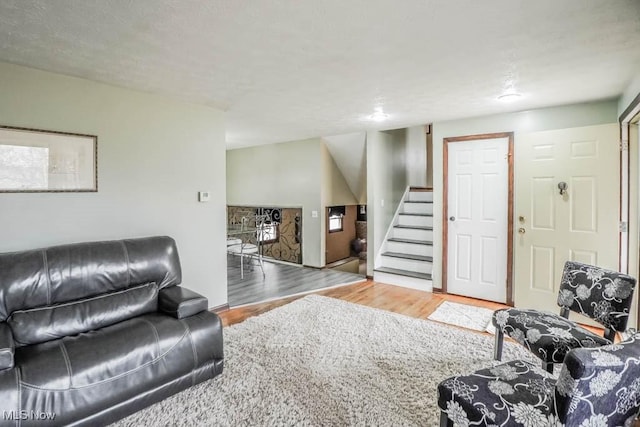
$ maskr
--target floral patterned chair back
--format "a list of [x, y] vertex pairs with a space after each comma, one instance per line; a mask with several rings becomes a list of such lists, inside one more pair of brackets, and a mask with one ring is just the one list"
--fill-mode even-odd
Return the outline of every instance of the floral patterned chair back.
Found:
[[555, 411], [560, 422], [567, 426], [622, 426], [638, 413], [640, 406], [640, 333], [624, 342], [597, 348], [587, 348], [575, 349], [567, 354], [555, 387]]
[[594, 319], [610, 331], [624, 331], [626, 328], [636, 280], [630, 276], [617, 272], [573, 261], [566, 261], [558, 295], [557, 303], [563, 310], [567, 309]]

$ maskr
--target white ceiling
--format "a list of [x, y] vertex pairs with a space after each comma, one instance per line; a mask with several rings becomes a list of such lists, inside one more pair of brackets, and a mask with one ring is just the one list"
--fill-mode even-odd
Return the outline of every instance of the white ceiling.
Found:
[[[375, 128], [388, 129], [436, 121], [615, 97], [619, 96], [640, 68], [640, 1], [634, 0], [267, 0], [1, 0], [0, 5], [0, 60], [210, 105], [227, 110], [227, 147], [236, 147], [347, 133]], [[524, 95], [516, 102], [504, 105], [495, 98], [511, 85]], [[380, 105], [390, 117], [379, 124], [366, 120]]]

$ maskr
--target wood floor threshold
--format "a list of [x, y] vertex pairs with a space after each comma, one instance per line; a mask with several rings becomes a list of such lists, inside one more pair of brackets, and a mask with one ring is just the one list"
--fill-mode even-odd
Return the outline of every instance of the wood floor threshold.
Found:
[[347, 284], [326, 289], [312, 291], [298, 295], [275, 299], [267, 302], [249, 304], [238, 307], [234, 307], [218, 313], [222, 320], [224, 326], [235, 324], [308, 295], [313, 294], [335, 298], [358, 304], [406, 315], [411, 317], [425, 319], [445, 300], [488, 308], [493, 310], [507, 306], [501, 304], [477, 300], [472, 298], [443, 294], [436, 294], [429, 292], [376, 282], [370, 279], [364, 280], [354, 284]]
[[[312, 291], [259, 303], [254, 303], [232, 308], [218, 312], [224, 326], [229, 326], [243, 321], [251, 317], [256, 316], [310, 294], [326, 296], [374, 308], [380, 309], [421, 319], [427, 319], [437, 308], [442, 302], [447, 301], [495, 310], [511, 307], [504, 304], [467, 297], [443, 293], [438, 293], [438, 288], [431, 292], [424, 291], [386, 284], [363, 278], [363, 281], [352, 284], [345, 284]], [[581, 325], [592, 332], [602, 335], [602, 329]]]
[[[243, 304], [232, 306], [227, 305], [227, 309], [230, 310], [244, 308], [256, 305], [265, 304], [281, 300], [285, 300], [290, 299], [294, 300], [307, 295], [342, 287], [346, 286], [350, 286], [359, 283], [368, 281], [363, 275], [362, 280], [357, 280], [340, 284], [329, 286], [323, 288], [299, 292], [282, 297], [277, 297], [269, 298], [260, 301]], [[219, 314], [221, 312], [216, 312]]]

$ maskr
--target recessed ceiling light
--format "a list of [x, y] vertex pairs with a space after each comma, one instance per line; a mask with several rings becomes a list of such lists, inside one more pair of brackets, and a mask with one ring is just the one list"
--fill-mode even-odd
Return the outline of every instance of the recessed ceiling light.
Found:
[[367, 119], [374, 121], [379, 122], [386, 120], [389, 116], [388, 114], [384, 113], [382, 107], [376, 107], [375, 112], [367, 117]]
[[518, 93], [513, 92], [511, 93], [506, 93], [501, 95], [497, 97], [498, 100], [504, 102], [512, 102], [518, 100], [522, 95]]

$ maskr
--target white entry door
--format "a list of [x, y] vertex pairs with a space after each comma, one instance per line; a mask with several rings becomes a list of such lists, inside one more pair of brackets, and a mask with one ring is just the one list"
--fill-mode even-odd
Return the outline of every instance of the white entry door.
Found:
[[[618, 270], [618, 225], [620, 198], [619, 149], [619, 127], [615, 124], [594, 126], [521, 134], [517, 138], [515, 151], [516, 179], [515, 226], [518, 230], [515, 240], [514, 289], [516, 306], [558, 312], [556, 301], [564, 263], [567, 259]], [[567, 184], [565, 190], [558, 188], [561, 183]]]
[[497, 138], [457, 141], [453, 138], [447, 139], [447, 192], [446, 227], [447, 239], [446, 292], [500, 302], [507, 302], [508, 230], [509, 194], [509, 136]]

